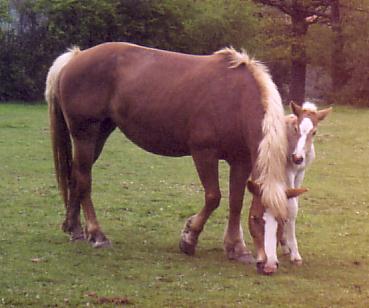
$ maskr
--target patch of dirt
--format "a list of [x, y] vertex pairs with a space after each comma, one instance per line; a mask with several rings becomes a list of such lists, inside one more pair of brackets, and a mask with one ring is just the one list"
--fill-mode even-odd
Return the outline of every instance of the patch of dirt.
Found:
[[112, 297], [99, 296], [94, 292], [89, 292], [85, 293], [85, 297], [86, 296], [94, 299], [95, 304], [101, 304], [101, 305], [105, 304], [124, 305], [128, 305], [133, 303], [126, 297], [122, 297], [118, 296]]

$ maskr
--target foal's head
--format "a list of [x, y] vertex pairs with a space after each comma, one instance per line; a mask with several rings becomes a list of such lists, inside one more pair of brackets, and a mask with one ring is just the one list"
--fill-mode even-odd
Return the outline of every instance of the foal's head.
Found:
[[314, 103], [305, 102], [302, 107], [291, 101], [291, 109], [293, 114], [286, 116], [286, 122], [288, 141], [289, 146], [288, 153], [288, 160], [297, 165], [304, 165], [306, 162], [306, 155], [312, 150], [313, 140], [317, 130], [318, 123], [324, 119], [331, 111], [331, 107], [326, 109], [318, 110]]

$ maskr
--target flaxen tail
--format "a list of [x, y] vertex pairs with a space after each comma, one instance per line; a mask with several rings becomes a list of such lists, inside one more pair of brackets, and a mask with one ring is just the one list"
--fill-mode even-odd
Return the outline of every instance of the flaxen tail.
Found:
[[262, 202], [264, 206], [270, 210], [275, 217], [285, 219], [287, 215], [286, 176], [287, 139], [284, 118], [284, 112], [280, 95], [266, 67], [261, 63], [249, 57], [245, 51], [240, 53], [231, 48], [224, 48], [216, 53], [227, 55], [230, 61], [230, 67], [234, 68], [244, 64], [252, 74], [258, 85], [261, 95], [262, 102], [265, 112], [262, 124], [263, 139], [260, 142], [254, 175], [258, 176], [254, 180], [261, 184], [262, 192]]
[[48, 102], [49, 116], [50, 129], [54, 161], [54, 166], [59, 190], [63, 198], [65, 206], [67, 206], [69, 195], [69, 185], [71, 176], [72, 158], [72, 145], [68, 127], [58, 101], [58, 84], [60, 72], [71, 59], [81, 51], [77, 48], [74, 48], [58, 57], [50, 68], [47, 76], [45, 94], [46, 101]]
[[272, 80], [267, 68], [259, 62], [254, 61], [248, 66], [259, 85], [262, 101], [265, 111], [264, 118], [262, 124], [263, 138], [259, 145], [259, 149], [256, 165], [258, 178], [254, 179], [261, 184], [262, 192], [262, 202], [266, 208], [268, 208], [276, 218], [287, 219], [287, 213], [286, 178], [286, 161], [288, 144], [284, 118], [284, 112], [281, 98], [276, 86]]

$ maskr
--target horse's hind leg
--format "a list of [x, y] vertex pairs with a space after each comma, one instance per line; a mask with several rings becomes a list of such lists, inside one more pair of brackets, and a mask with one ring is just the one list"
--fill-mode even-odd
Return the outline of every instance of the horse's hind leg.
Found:
[[91, 174], [92, 166], [95, 160], [97, 143], [100, 132], [100, 127], [99, 123], [89, 124], [91, 123], [86, 123], [86, 125], [81, 125], [82, 129], [72, 133], [74, 149], [70, 189], [69, 203], [66, 221], [64, 225], [64, 230], [69, 232], [73, 235], [75, 227], [79, 223], [80, 205], [82, 203], [86, 219], [86, 231], [88, 239], [92, 242], [94, 247], [99, 247], [108, 245], [109, 241], [102, 232], [96, 218], [96, 216], [91, 198]]
[[216, 156], [216, 152], [211, 150], [205, 150], [191, 153], [194, 161], [201, 181], [205, 191], [205, 204], [201, 211], [187, 220], [181, 235], [180, 248], [185, 254], [194, 255], [198, 237], [202, 230], [204, 225], [211, 214], [219, 205], [221, 197], [219, 186], [218, 173], [218, 159]]
[[[81, 201], [84, 214], [86, 222], [86, 234], [93, 247], [97, 248], [102, 247], [106, 247], [110, 246], [110, 242], [101, 231], [97, 220], [91, 197], [90, 191]], [[116, 127], [114, 123], [109, 120], [106, 120], [101, 123], [98, 135], [95, 143], [93, 157], [93, 163], [97, 160], [100, 155], [104, 145], [107, 139], [111, 133]], [[90, 172], [90, 188], [91, 186], [91, 170]]]
[[230, 163], [230, 184], [229, 207], [229, 215], [228, 224], [224, 238], [224, 248], [228, 258], [232, 260], [237, 260], [246, 263], [250, 263], [255, 262], [251, 252], [246, 247], [243, 237], [243, 232], [240, 220], [246, 183], [248, 177], [251, 169], [249, 164], [242, 162]]

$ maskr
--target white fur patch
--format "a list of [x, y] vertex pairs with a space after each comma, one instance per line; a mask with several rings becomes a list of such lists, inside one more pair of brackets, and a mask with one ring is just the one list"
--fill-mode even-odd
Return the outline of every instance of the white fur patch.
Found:
[[318, 110], [316, 105], [314, 103], [308, 102], [304, 102], [302, 106], [302, 109], [305, 110], [314, 111], [316, 112]]
[[295, 149], [294, 152], [295, 155], [302, 157], [305, 159], [306, 154], [305, 152], [305, 148], [306, 142], [308, 135], [313, 128], [314, 127], [312, 121], [308, 118], [304, 118], [300, 124], [300, 131], [301, 135], [298, 141]]
[[277, 242], [277, 232], [278, 224], [276, 220], [272, 214], [271, 215], [268, 210], [264, 212], [263, 218], [265, 222], [264, 244], [265, 253], [267, 257], [267, 264], [272, 265], [274, 265], [279, 262], [276, 254]]

